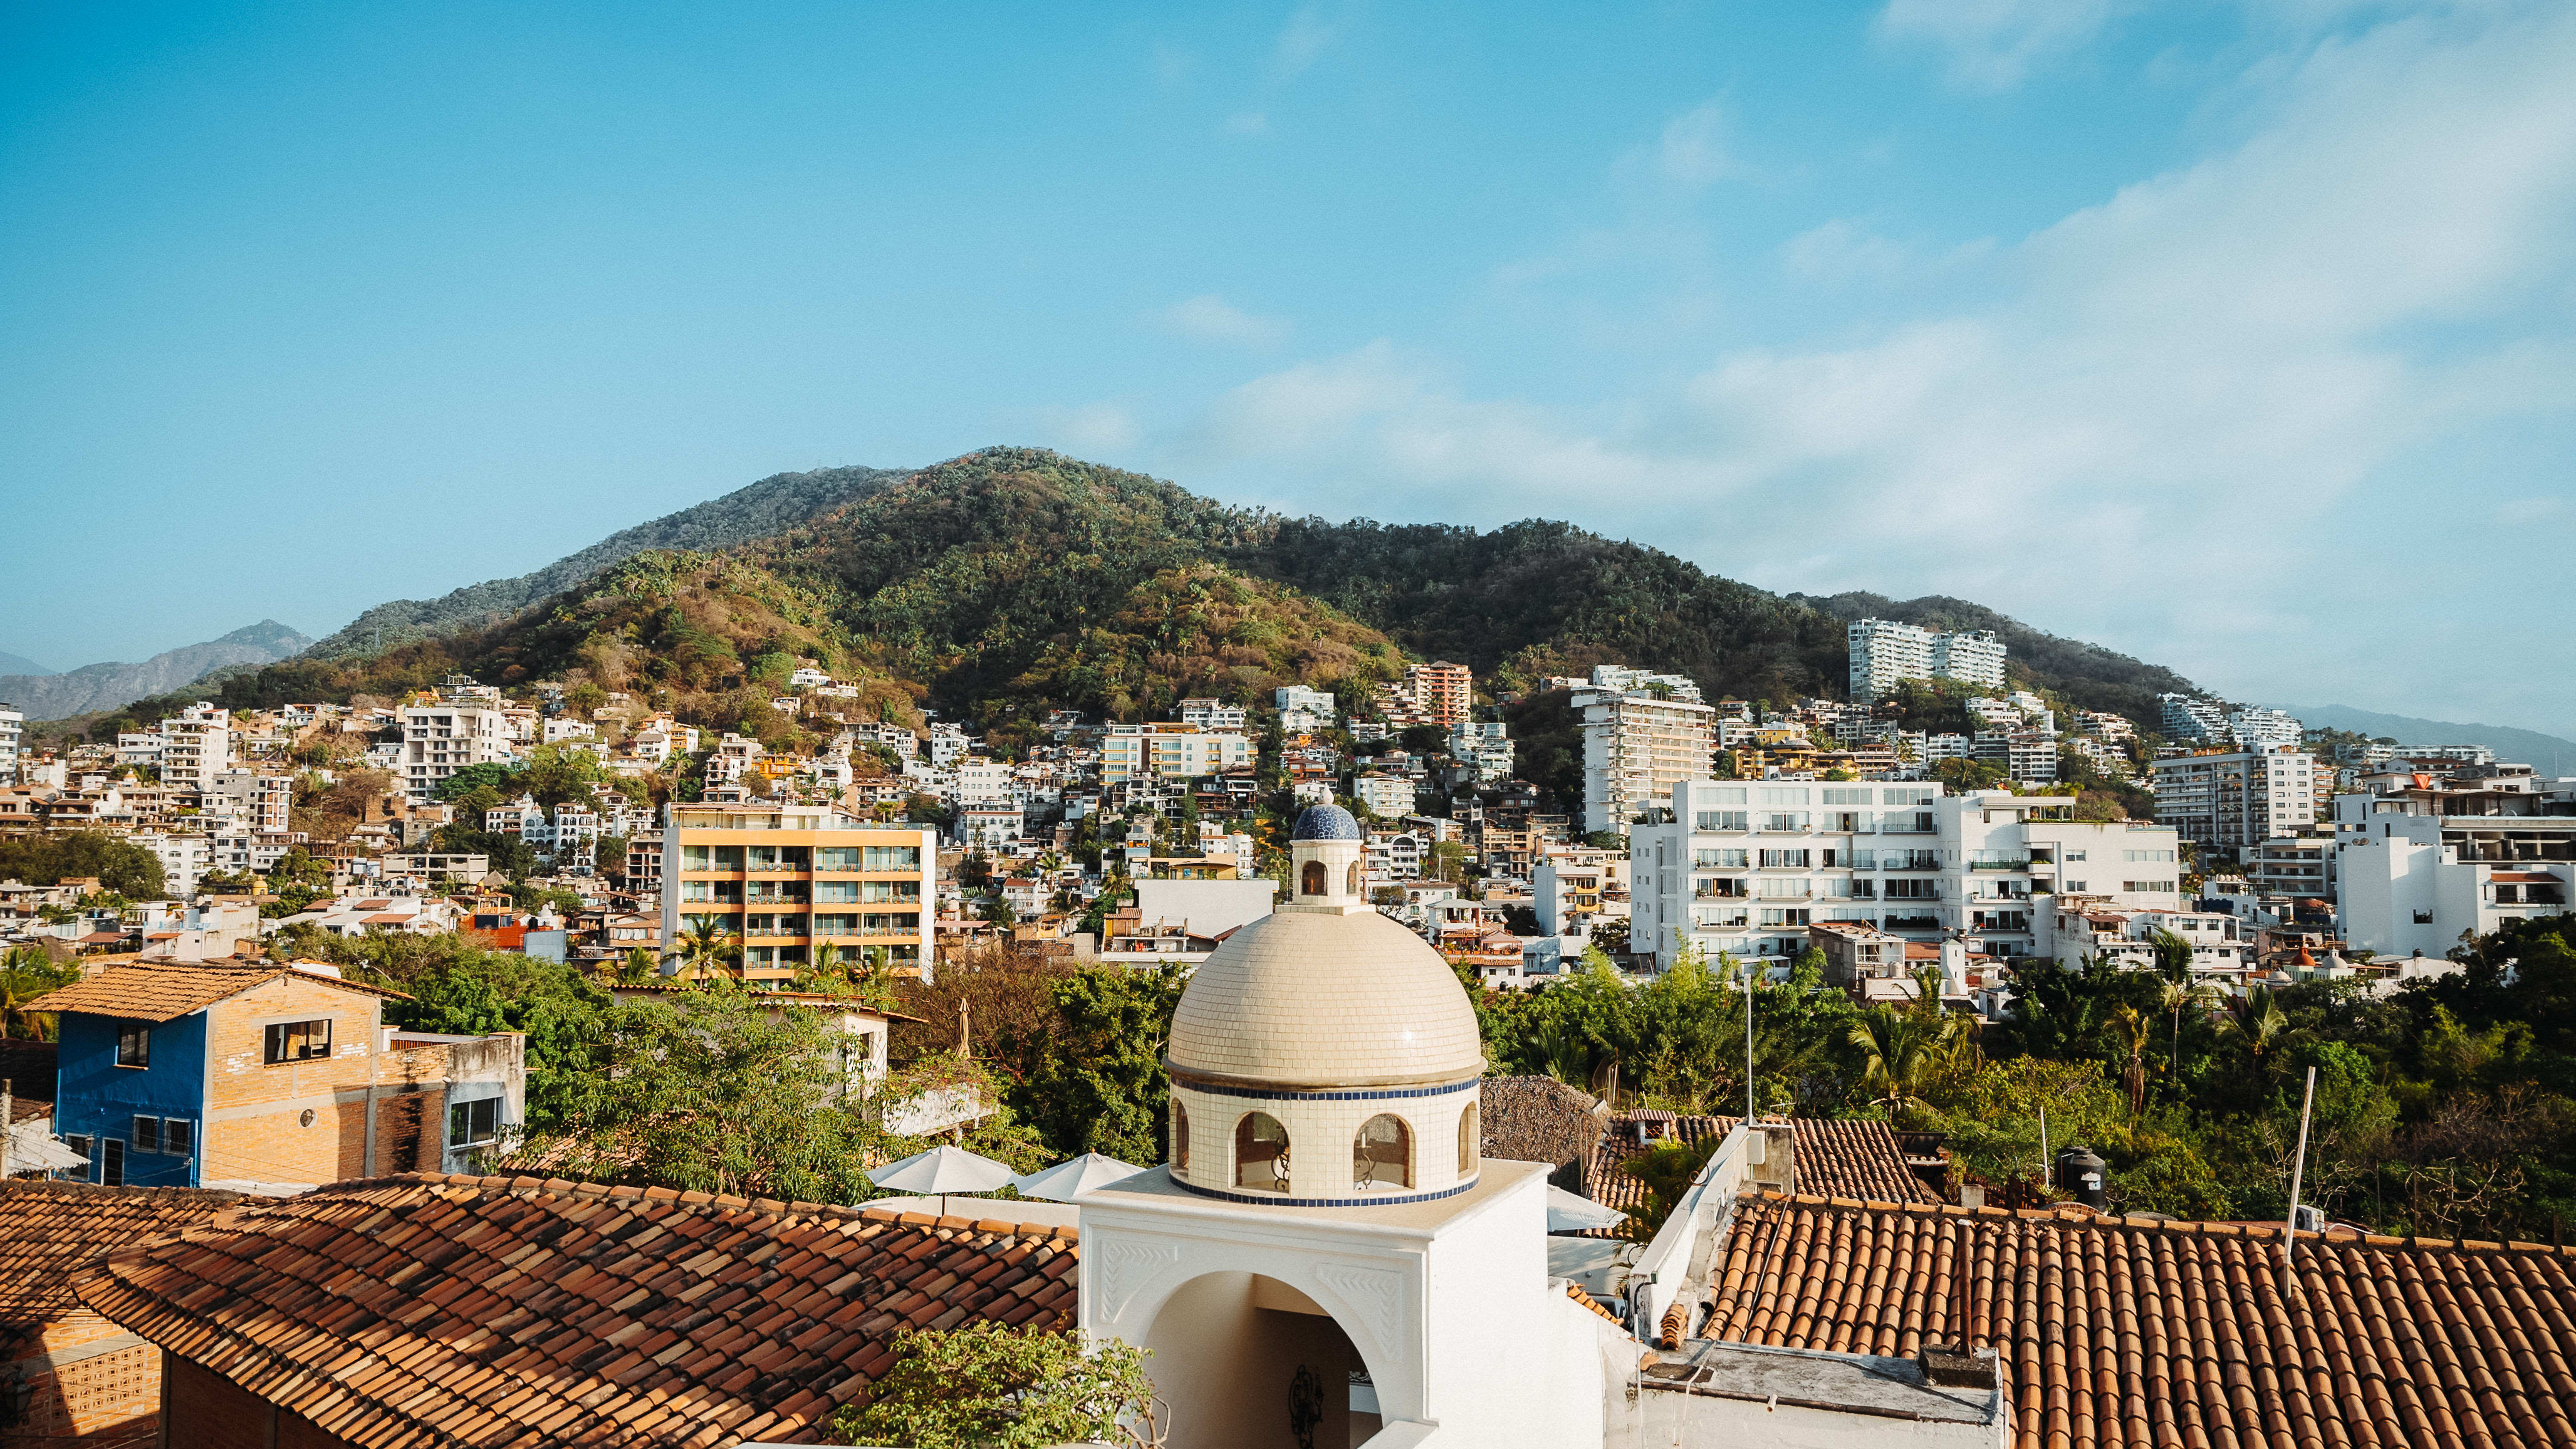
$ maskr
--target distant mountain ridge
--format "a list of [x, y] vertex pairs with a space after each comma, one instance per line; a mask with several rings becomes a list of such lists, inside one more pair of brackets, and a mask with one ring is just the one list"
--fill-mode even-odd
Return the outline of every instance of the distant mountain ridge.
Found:
[[434, 600], [397, 600], [376, 606], [305, 651], [318, 660], [373, 654], [393, 646], [468, 629], [494, 626], [533, 603], [575, 587], [634, 554], [656, 549], [711, 552], [786, 530], [821, 513], [887, 487], [909, 475], [906, 470], [844, 467], [773, 475], [719, 498], [631, 527], [529, 574], [466, 586]]
[[820, 658], [898, 705], [1024, 733], [1057, 708], [1120, 719], [1155, 718], [1190, 693], [1254, 701], [1282, 682], [1335, 687], [1355, 701], [1407, 657], [1465, 661], [1505, 692], [1611, 661], [1692, 676], [1708, 695], [1772, 701], [1842, 694], [1847, 676], [1844, 618], [1870, 611], [1996, 629], [2012, 641], [2011, 685], [2051, 689], [2153, 726], [2155, 691], [2193, 687], [2174, 672], [2042, 632], [1963, 600], [1785, 597], [1721, 577], [1659, 550], [1537, 518], [1495, 529], [1292, 518], [1215, 502], [1168, 482], [1029, 448], [993, 447], [907, 474], [865, 468], [782, 475], [614, 537], [535, 574], [378, 608], [297, 659], [224, 680], [222, 698], [241, 707], [405, 692], [460, 670], [501, 685], [574, 675], [605, 687], [666, 687], [695, 698], [707, 725], [734, 728], [766, 706], [757, 688], [794, 656]]
[[2576, 741], [2517, 727], [2456, 723], [2368, 711], [2341, 705], [2304, 706], [2272, 705], [2291, 714], [2309, 727], [2347, 730], [2374, 738], [2393, 738], [2400, 746], [2457, 744], [2482, 745], [2495, 751], [2500, 760], [2528, 764], [2544, 774], [2576, 773]]
[[265, 666], [290, 658], [312, 644], [312, 638], [274, 620], [263, 620], [210, 641], [166, 651], [139, 663], [103, 662], [57, 674], [0, 676], [0, 696], [31, 720], [51, 720], [120, 708], [144, 697], [176, 691], [214, 671], [239, 666]]
[[0, 678], [50, 676], [56, 672], [22, 656], [0, 651]]

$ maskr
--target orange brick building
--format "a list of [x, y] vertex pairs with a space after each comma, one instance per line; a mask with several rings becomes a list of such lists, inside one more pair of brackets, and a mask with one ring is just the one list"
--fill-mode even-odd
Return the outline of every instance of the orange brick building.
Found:
[[383, 1025], [383, 1004], [401, 993], [329, 975], [329, 967], [222, 962], [146, 963], [120, 967], [40, 998], [61, 1020], [54, 1132], [90, 1160], [90, 1181], [175, 1186], [312, 1185], [395, 1172], [460, 1166], [524, 1117], [524, 1039], [514, 1033], [474, 1038], [410, 1032]]

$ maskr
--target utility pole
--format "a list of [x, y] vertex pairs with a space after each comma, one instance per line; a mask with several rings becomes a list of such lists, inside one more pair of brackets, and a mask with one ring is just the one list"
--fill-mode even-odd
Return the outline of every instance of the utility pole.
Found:
[[1748, 967], [1745, 981], [1746, 1011], [1745, 1016], [1746, 1124], [1749, 1130], [1755, 1120], [1753, 999], [1751, 967]]
[[2297, 1150], [2294, 1160], [2288, 1215], [2285, 1225], [2281, 1293], [2285, 1306], [2294, 1280], [2292, 1271], [2305, 1152], [2308, 1140], [2316, 1074], [2316, 1069], [2311, 1065], [2307, 1071]]

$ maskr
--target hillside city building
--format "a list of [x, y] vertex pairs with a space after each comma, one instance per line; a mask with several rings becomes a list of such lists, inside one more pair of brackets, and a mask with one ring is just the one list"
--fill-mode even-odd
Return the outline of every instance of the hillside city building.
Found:
[[790, 981], [826, 947], [852, 958], [881, 949], [898, 973], [930, 979], [936, 957], [932, 911], [938, 899], [938, 833], [922, 827], [857, 820], [828, 807], [765, 803], [694, 805], [675, 803], [667, 808], [662, 854], [667, 877], [662, 893], [660, 942], [666, 975], [681, 971], [683, 934], [704, 922], [740, 941], [739, 976], [754, 983]]
[[1963, 935], [1994, 956], [2054, 955], [2050, 912], [2076, 900], [2120, 910], [2182, 910], [2178, 841], [2173, 829], [2130, 822], [2074, 822], [2067, 798], [1989, 792], [1954, 798], [1938, 783], [1896, 785], [1797, 781], [1723, 782], [1702, 778], [1680, 782], [1670, 794], [1673, 821], [1631, 830], [1631, 950], [1652, 953], [1659, 969], [1668, 969], [1687, 945], [1710, 956], [1795, 957], [1808, 946], [1811, 925], [1833, 922], [1860, 924], [1924, 944]]
[[2208, 849], [2233, 853], [2254, 851], [2271, 838], [2304, 834], [2319, 821], [2321, 793], [2331, 781], [2331, 773], [2320, 770], [2312, 756], [2294, 748], [2267, 747], [2263, 749], [2186, 754], [2156, 760], [2150, 765], [2158, 823], [2176, 828], [2183, 840]]
[[1626, 831], [1634, 816], [1655, 805], [1679, 781], [1707, 774], [1715, 752], [1716, 710], [1708, 705], [1658, 695], [1647, 690], [1588, 685], [1572, 692], [1571, 705], [1581, 715], [1584, 747], [1584, 826], [1587, 831]]
[[1850, 651], [1850, 695], [1853, 700], [1866, 702], [1883, 698], [1905, 681], [1939, 678], [1992, 688], [2003, 687], [2006, 646], [1993, 631], [1935, 631], [1895, 621], [1871, 618], [1853, 622], [1846, 628]]

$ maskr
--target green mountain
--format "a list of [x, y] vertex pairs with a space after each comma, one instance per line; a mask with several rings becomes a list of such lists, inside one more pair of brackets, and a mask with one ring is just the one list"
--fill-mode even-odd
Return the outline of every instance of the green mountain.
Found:
[[306, 651], [315, 658], [334, 659], [381, 652], [390, 646], [500, 624], [526, 607], [583, 583], [624, 558], [649, 550], [713, 551], [778, 532], [842, 502], [890, 485], [906, 476], [902, 471], [848, 467], [775, 475], [718, 498], [624, 530], [530, 574], [466, 586], [434, 600], [399, 600], [376, 606]]
[[[1190, 693], [1259, 701], [1280, 683], [1301, 682], [1356, 696], [1412, 658], [1465, 661], [1505, 690], [1609, 660], [1691, 675], [1711, 695], [1775, 700], [1842, 694], [1847, 669], [1843, 621], [1863, 610], [1998, 630], [2012, 640], [2015, 678], [2153, 723], [2153, 693], [2189, 682], [2097, 647], [2054, 638], [1962, 601], [1783, 597], [1715, 576], [1661, 551], [1537, 519], [1494, 530], [1299, 519], [1216, 504], [1169, 483], [1032, 449], [992, 448], [903, 476], [856, 469], [781, 477], [610, 540], [538, 575], [481, 586], [495, 604], [551, 574], [572, 582], [510, 611], [464, 608], [436, 616], [465, 620], [365, 655], [347, 648], [364, 620], [299, 659], [224, 682], [224, 698], [245, 705], [402, 692], [460, 670], [503, 685], [544, 680], [659, 692], [706, 724], [765, 723], [762, 690], [802, 656], [866, 683], [875, 708], [902, 714], [918, 704], [1010, 733], [1064, 707], [1129, 719], [1158, 716]], [[629, 547], [648, 536], [724, 539], [701, 548]]]

